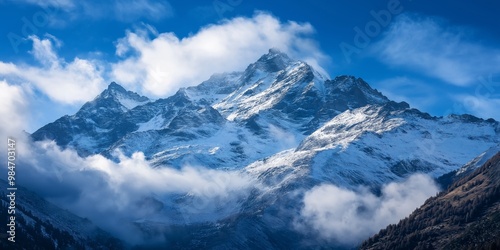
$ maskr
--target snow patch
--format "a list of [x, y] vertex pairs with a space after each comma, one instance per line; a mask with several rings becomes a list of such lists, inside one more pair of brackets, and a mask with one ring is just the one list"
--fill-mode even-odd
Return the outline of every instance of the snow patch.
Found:
[[161, 114], [156, 116], [147, 122], [143, 123], [138, 123], [139, 127], [136, 132], [140, 132], [152, 130], [157, 130], [162, 129], [165, 124], [165, 120]]

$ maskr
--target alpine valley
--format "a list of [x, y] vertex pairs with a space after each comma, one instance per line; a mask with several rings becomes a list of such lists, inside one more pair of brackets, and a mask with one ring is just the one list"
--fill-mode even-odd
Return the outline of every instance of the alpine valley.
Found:
[[[153, 169], [181, 170], [189, 167], [242, 174], [256, 183], [229, 202], [215, 205], [200, 212], [200, 204], [191, 193], [175, 193], [166, 196], [152, 193], [141, 198], [144, 206], [155, 207], [140, 218], [132, 218], [129, 223], [138, 228], [144, 238], [161, 240], [144, 243], [131, 243], [122, 237], [123, 244], [138, 248], [225, 249], [270, 249], [325, 248], [351, 248], [356, 246], [318, 237], [314, 229], [304, 230], [297, 226], [306, 191], [323, 184], [331, 184], [346, 190], [357, 190], [361, 187], [378, 196], [387, 183], [404, 181], [413, 174], [420, 173], [435, 178], [465, 172], [469, 173], [488, 159], [471, 161], [481, 155], [494, 155], [500, 148], [500, 123], [492, 119], [486, 120], [469, 115], [450, 115], [443, 117], [435, 117], [411, 107], [405, 102], [393, 102], [362, 79], [345, 75], [329, 79], [304, 62], [292, 59], [275, 48], [240, 72], [216, 74], [197, 86], [182, 88], [170, 97], [154, 100], [127, 90], [114, 82], [93, 100], [84, 104], [76, 114], [62, 117], [30, 134], [33, 143], [54, 143], [63, 150], [74, 150], [82, 159], [100, 155], [114, 162], [120, 162], [123, 157], [129, 158], [140, 153]], [[112, 237], [100, 231], [103, 239], [114, 244], [100, 244], [104, 248], [121, 248]], [[88, 237], [73, 231], [74, 239], [83, 241]], [[40, 214], [34, 206], [25, 206], [33, 216]], [[99, 221], [86, 221], [89, 225], [93, 223], [99, 226]], [[231, 181], [223, 178], [221, 182]]]

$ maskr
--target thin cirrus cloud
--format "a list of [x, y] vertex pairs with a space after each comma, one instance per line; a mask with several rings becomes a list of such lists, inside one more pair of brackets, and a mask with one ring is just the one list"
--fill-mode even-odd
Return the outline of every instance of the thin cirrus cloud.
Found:
[[374, 86], [385, 95], [390, 99], [399, 102], [404, 101], [410, 104], [410, 106], [418, 109], [425, 112], [429, 112], [431, 108], [436, 104], [437, 100], [440, 98], [437, 93], [440, 91], [436, 91], [435, 87], [425, 82], [405, 76], [398, 76], [382, 80], [383, 81], [374, 82]]
[[252, 18], [239, 17], [213, 25], [206, 26], [194, 34], [180, 39], [173, 33], [159, 33], [150, 39], [147, 32], [143, 30], [133, 32], [128, 31], [126, 36], [118, 41], [116, 54], [124, 59], [112, 66], [112, 78], [132, 89], [139, 89], [146, 93], [156, 96], [163, 96], [171, 94], [180, 87], [196, 85], [207, 79], [214, 73], [221, 72], [240, 71], [263, 54], [267, 52], [269, 48], [274, 47], [298, 59], [302, 59], [324, 73], [320, 65], [328, 60], [311, 37], [314, 31], [313, 27], [309, 23], [282, 22], [270, 14], [264, 13], [257, 13]]
[[114, 18], [119, 21], [126, 22], [134, 21], [143, 18], [150, 20], [159, 20], [170, 17], [174, 15], [174, 11], [172, 7], [168, 2], [164, 1], [138, 0], [125, 0], [127, 1], [93, 2], [86, 2], [82, 1], [80, 4], [84, 14], [87, 16], [98, 19], [109, 17], [109, 10], [111, 10]]
[[500, 114], [498, 111], [498, 107], [500, 107], [500, 98], [496, 97], [497, 98], [482, 98], [477, 95], [463, 94], [454, 96], [454, 100], [459, 104], [457, 109], [463, 113], [471, 113], [480, 117], [485, 118], [492, 118], [496, 120], [500, 120]]
[[371, 52], [383, 62], [392, 66], [401, 67], [439, 79], [449, 84], [460, 86], [467, 86], [478, 82], [478, 77], [491, 74], [500, 73], [500, 50], [475, 42], [468, 31], [462, 28], [448, 25], [444, 22], [430, 17], [422, 17], [415, 15], [400, 15], [379, 41], [372, 46]]
[[21, 0], [19, 1], [15, 1], [18, 3], [22, 3], [35, 5], [43, 7], [53, 6], [61, 8], [69, 9], [70, 8], [74, 8], [76, 3], [74, 0]]
[[98, 94], [105, 87], [105, 81], [103, 77], [103, 66], [101, 62], [83, 59], [75, 57], [72, 61], [68, 62], [58, 56], [53, 45], [58, 46], [62, 44], [54, 37], [49, 35], [44, 38], [40, 38], [36, 36], [30, 36], [29, 38], [33, 43], [33, 47], [30, 52], [40, 65], [15, 64], [8, 62], [4, 62], [0, 61], [0, 76], [10, 80], [10, 82], [18, 84], [18, 85], [27, 83], [35, 86], [53, 100], [60, 103], [71, 104], [79, 103], [90, 100]]
[[39, 6], [46, 9], [50, 9], [53, 15], [50, 24], [57, 26], [63, 26], [69, 20], [74, 20], [87, 18], [98, 19], [113, 19], [124, 22], [131, 22], [143, 18], [150, 20], [159, 20], [173, 16], [174, 11], [169, 2], [165, 1], [139, 0], [127, 0], [95, 1], [56, 0], [50, 0], [46, 1], [40, 0], [24, 0], [15, 2]]
[[473, 91], [466, 93], [462, 93], [453, 95], [452, 97], [455, 102], [454, 109], [453, 111], [456, 113], [461, 113], [468, 112], [481, 117], [486, 118], [493, 118], [500, 121], [500, 113], [498, 112], [498, 108], [500, 105], [500, 80], [492, 75], [487, 76], [479, 78], [479, 84], [476, 85]]
[[322, 184], [306, 192], [303, 199], [304, 205], [295, 223], [296, 229], [309, 233], [312, 228], [314, 235], [318, 235], [321, 239], [340, 243], [347, 246], [355, 246], [391, 223], [395, 223], [407, 216], [419, 206], [423, 204], [426, 199], [439, 191], [436, 185], [430, 177], [420, 174], [414, 174], [401, 183], [393, 182], [382, 187], [381, 196], [376, 196], [365, 189], [355, 191], [342, 188], [329, 184]]

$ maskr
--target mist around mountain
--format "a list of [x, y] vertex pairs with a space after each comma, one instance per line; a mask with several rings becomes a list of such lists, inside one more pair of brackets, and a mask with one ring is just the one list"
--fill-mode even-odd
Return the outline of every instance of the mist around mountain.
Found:
[[425, 203], [406, 218], [398, 223], [390, 225], [363, 243], [361, 249], [496, 249], [500, 248], [500, 152], [497, 153], [487, 160], [482, 166], [454, 181], [449, 187], [438, 195], [428, 199]]
[[362, 79], [351, 76], [339, 76], [329, 80], [305, 62], [295, 60], [274, 48], [242, 72], [216, 74], [197, 86], [179, 89], [177, 93], [169, 97], [153, 100], [125, 89], [117, 83], [112, 83], [99, 96], [85, 104], [76, 114], [64, 116], [44, 126], [27, 137], [20, 136], [20, 156], [19, 183], [51, 203], [91, 222], [123, 241], [128, 247], [189, 249], [214, 248], [304, 249], [320, 247], [350, 249], [389, 224], [398, 222], [440, 189], [433, 179], [456, 170], [482, 153], [499, 145], [500, 124], [491, 118], [486, 120], [468, 115], [454, 115], [436, 117], [410, 107], [406, 102], [393, 102]]
[[[12, 238], [15, 242], [8, 241], [7, 238], [12, 237], [9, 233], [1, 235], [0, 247], [3, 249], [123, 249], [126, 245], [120, 240], [99, 228], [88, 219], [81, 218], [48, 202], [34, 193], [23, 188], [18, 188], [15, 192], [17, 197], [14, 210], [10, 204], [9, 193], [1, 192], [0, 205], [1, 203], [0, 216], [2, 225], [7, 225], [12, 222], [8, 219], [11, 216], [15, 216], [15, 237]], [[4, 191], [10, 186], [4, 180], [0, 180], [0, 186]]]

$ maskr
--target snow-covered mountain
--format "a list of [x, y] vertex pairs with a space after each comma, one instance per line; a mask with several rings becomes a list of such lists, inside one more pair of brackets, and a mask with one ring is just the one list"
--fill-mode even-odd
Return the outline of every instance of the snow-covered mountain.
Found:
[[[242, 72], [217, 74], [199, 85], [181, 89], [172, 96], [153, 101], [129, 91], [114, 83], [92, 101], [85, 104], [76, 114], [63, 117], [41, 128], [31, 135], [34, 140], [54, 140], [62, 148], [74, 148], [82, 157], [98, 153], [115, 160], [116, 149], [128, 156], [140, 150], [155, 167], [178, 168], [185, 166], [201, 166], [222, 170], [238, 170], [252, 175], [267, 187], [263, 193], [250, 195], [241, 205], [241, 209], [214, 224], [206, 223], [179, 225], [184, 230], [193, 230], [200, 233], [182, 239], [181, 246], [201, 247], [205, 246], [226, 247], [295, 248], [309, 244], [306, 238], [294, 231], [291, 224], [301, 205], [302, 191], [320, 183], [331, 183], [351, 190], [362, 184], [376, 189], [391, 181], [401, 180], [413, 173], [427, 173], [436, 177], [459, 168], [481, 153], [500, 143], [500, 124], [492, 119], [485, 120], [468, 115], [452, 115], [445, 117], [434, 117], [411, 107], [405, 102], [393, 102], [359, 78], [344, 75], [329, 80], [305, 62], [294, 60], [278, 50], [272, 49]], [[183, 202], [178, 196], [176, 202], [157, 200], [166, 204], [160, 214], [176, 214], [166, 209], [179, 209]], [[229, 241], [216, 241], [222, 237]]]
[[62, 117], [56, 121], [41, 128], [31, 136], [36, 140], [53, 139], [61, 146], [74, 148], [83, 156], [100, 153], [111, 157], [114, 150], [119, 149], [127, 155], [139, 150], [157, 164], [166, 164], [178, 167], [188, 164], [202, 165], [217, 168], [241, 168], [255, 161], [287, 149], [296, 147], [300, 141], [336, 115], [349, 109], [357, 108], [370, 104], [380, 104], [390, 101], [362, 80], [347, 76], [338, 77], [333, 80], [327, 80], [304, 62], [292, 60], [286, 55], [276, 50], [272, 50], [242, 72], [215, 75], [198, 86], [181, 89], [174, 95], [168, 98], [151, 101], [134, 93], [126, 91], [115, 83], [92, 101], [84, 105], [75, 115]]
[[121, 86], [113, 82], [105, 90], [92, 101], [85, 103], [79, 111], [75, 115], [62, 117], [33, 133], [32, 137], [36, 140], [50, 139], [56, 141], [58, 145], [71, 147], [77, 150], [81, 155], [87, 155], [99, 153], [108, 148], [110, 144], [122, 137], [130, 130], [130, 124], [125, 124], [121, 123], [122, 117], [132, 109], [138, 106], [149, 102], [148, 98], [126, 90]]
[[493, 120], [484, 120], [466, 115], [462, 116], [434, 117], [410, 107], [405, 103], [394, 103], [361, 79], [350, 76], [340, 76], [330, 81], [304, 62], [290, 59], [287, 55], [272, 48], [268, 53], [242, 71], [215, 75], [198, 86], [181, 89], [173, 96], [153, 101], [126, 90], [114, 82], [92, 101], [85, 104], [75, 115], [63, 117], [33, 133], [34, 140], [53, 139], [61, 146], [74, 148], [83, 156], [100, 153], [111, 158], [117, 148], [128, 156], [137, 151], [144, 152], [147, 158], [157, 165], [163, 164], [179, 168], [185, 165], [199, 165], [214, 168], [243, 168], [248, 166], [249, 171], [267, 171], [275, 167], [306, 167], [313, 178], [348, 186], [363, 184], [377, 185], [406, 176], [414, 172], [426, 172], [437, 176], [458, 168], [480, 153], [498, 143], [499, 124]]
[[499, 129], [498, 122], [491, 120], [483, 120], [467, 115], [458, 116], [454, 115], [443, 118], [432, 117], [415, 109], [410, 109], [406, 103], [389, 102], [382, 105], [370, 105], [360, 108], [346, 111], [338, 115], [302, 141], [297, 148], [281, 152], [271, 157], [256, 162], [247, 167], [248, 170], [268, 174], [277, 171], [281, 172], [287, 169], [295, 171], [302, 167], [308, 176], [321, 181], [325, 181], [352, 188], [362, 184], [376, 187], [388, 182], [400, 179], [416, 172], [427, 173], [436, 177], [459, 168], [475, 156], [496, 145], [499, 140]]

